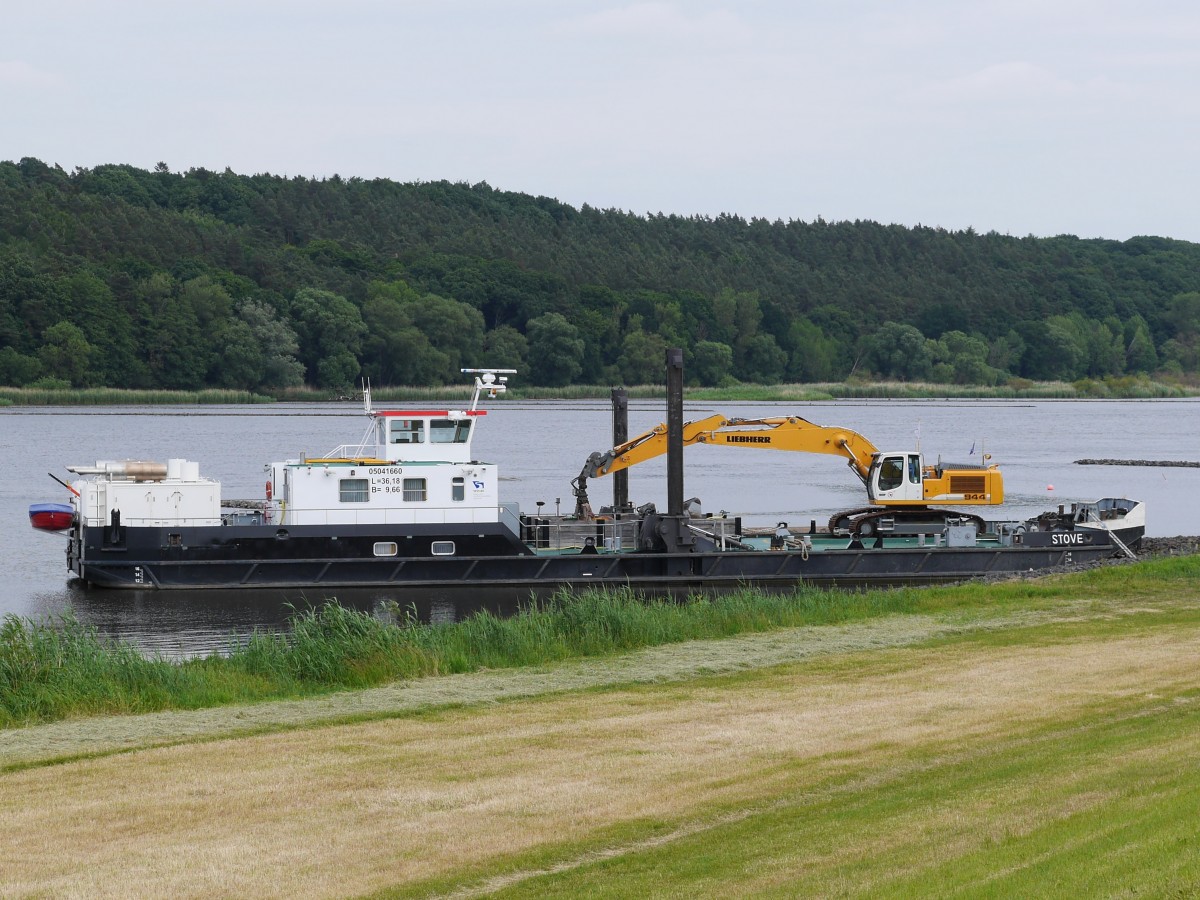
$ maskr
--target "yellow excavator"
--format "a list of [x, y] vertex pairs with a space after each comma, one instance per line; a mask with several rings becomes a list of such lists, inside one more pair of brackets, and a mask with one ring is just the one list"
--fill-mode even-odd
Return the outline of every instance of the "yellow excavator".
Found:
[[[984, 454], [984, 465], [925, 465], [919, 451], [879, 451], [867, 438], [849, 429], [818, 425], [801, 417], [729, 418], [718, 414], [683, 424], [683, 445], [702, 444], [829, 454], [843, 457], [866, 488], [870, 506], [836, 513], [829, 521], [830, 532], [867, 536], [880, 533], [914, 534], [939, 532], [949, 519], [973, 520], [982, 533], [985, 524], [980, 516], [944, 508], [952, 505], [994, 506], [1003, 503], [1003, 476], [996, 465], [986, 463], [991, 456]], [[662, 424], [609, 450], [591, 454], [578, 477], [571, 482], [576, 498], [576, 516], [585, 520], [593, 517], [587, 493], [587, 480], [616, 472], [667, 453], [667, 424]]]

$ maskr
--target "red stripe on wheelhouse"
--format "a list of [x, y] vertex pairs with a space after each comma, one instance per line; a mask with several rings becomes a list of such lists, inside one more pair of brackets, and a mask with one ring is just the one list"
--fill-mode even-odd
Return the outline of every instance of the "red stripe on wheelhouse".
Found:
[[[407, 418], [430, 417], [447, 417], [451, 411], [443, 410], [431, 411], [427, 410], [413, 411], [399, 411], [389, 410], [387, 411], [379, 411], [374, 414], [380, 417], [400, 417]], [[464, 415], [471, 416], [482, 416], [487, 414], [487, 410], [467, 410]]]

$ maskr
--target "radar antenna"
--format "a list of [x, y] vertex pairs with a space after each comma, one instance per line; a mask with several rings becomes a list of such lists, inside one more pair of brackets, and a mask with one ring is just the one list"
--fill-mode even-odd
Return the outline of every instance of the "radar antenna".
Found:
[[517, 370], [513, 369], [485, 368], [462, 368], [461, 372], [475, 375], [474, 390], [470, 410], [476, 410], [482, 392], [486, 391], [489, 398], [493, 398], [507, 390], [507, 375], [516, 374]]

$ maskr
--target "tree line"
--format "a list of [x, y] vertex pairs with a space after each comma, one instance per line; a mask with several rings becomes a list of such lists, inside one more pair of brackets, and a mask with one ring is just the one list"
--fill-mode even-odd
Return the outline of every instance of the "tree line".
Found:
[[1122, 241], [1024, 237], [869, 222], [812, 222], [635, 213], [582, 207], [476, 184], [298, 177], [111, 165], [72, 171], [29, 158], [0, 164], [0, 384], [193, 389], [215, 387], [268, 391], [307, 384], [342, 391], [364, 375], [381, 384], [434, 385], [456, 381], [462, 365], [519, 368], [534, 384], [649, 383], [661, 380], [664, 349], [683, 346], [689, 379], [701, 384], [839, 381], [853, 376], [993, 385], [1014, 378], [1065, 380], [1152, 373], [1189, 377], [1200, 373], [1200, 245], [1153, 236]]

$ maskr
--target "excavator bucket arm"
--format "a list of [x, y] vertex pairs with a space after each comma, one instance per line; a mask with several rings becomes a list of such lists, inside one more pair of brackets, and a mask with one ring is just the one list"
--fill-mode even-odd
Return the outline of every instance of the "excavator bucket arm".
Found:
[[[665, 454], [667, 450], [668, 439], [666, 423], [661, 423], [652, 429], [606, 451], [600, 451], [590, 454], [579, 475], [571, 483], [576, 502], [575, 516], [589, 520], [592, 516], [587, 490], [588, 478], [602, 477]], [[683, 424], [683, 442], [685, 446], [696, 442], [701, 434], [709, 433], [727, 421], [724, 416], [715, 415]]]

